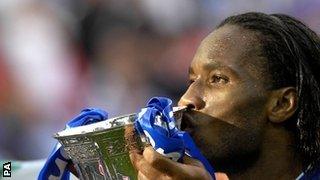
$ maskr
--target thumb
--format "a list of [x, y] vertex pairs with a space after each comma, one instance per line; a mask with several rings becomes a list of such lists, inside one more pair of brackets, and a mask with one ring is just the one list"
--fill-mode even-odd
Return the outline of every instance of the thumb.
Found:
[[205, 168], [203, 164], [198, 160], [190, 157], [187, 155], [186, 154], [183, 158], [183, 163], [189, 165], [197, 166], [198, 167]]
[[[190, 157], [186, 155], [183, 158], [183, 163], [186, 164], [196, 166], [201, 168], [205, 168], [203, 164], [198, 160]], [[224, 173], [220, 172], [216, 172], [215, 175], [215, 179], [218, 180], [229, 180], [228, 176]]]

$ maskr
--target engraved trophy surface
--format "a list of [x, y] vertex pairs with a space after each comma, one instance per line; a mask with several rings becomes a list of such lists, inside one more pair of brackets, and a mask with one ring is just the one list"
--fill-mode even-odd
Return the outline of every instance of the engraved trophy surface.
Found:
[[[129, 158], [128, 145], [125, 138], [125, 129], [128, 127], [132, 127], [135, 119], [136, 114], [130, 114], [109, 119], [88, 125], [72, 128], [56, 133], [54, 136], [61, 144], [65, 154], [72, 160], [79, 175], [80, 179], [90, 180], [119, 179], [124, 180], [137, 179], [137, 172], [133, 167]], [[137, 134], [134, 136], [135, 146], [143, 149], [144, 145], [148, 142], [146, 138]], [[174, 107], [173, 109], [177, 127], [180, 127], [180, 121], [184, 108]]]

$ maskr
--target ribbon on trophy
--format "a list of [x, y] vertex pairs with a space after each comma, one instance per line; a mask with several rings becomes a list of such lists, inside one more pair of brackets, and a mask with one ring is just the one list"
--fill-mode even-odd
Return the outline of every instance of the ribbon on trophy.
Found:
[[184, 155], [185, 154], [202, 162], [207, 171], [209, 172], [213, 179], [215, 179], [214, 172], [213, 168], [205, 157], [203, 156], [191, 137], [187, 132], [181, 131], [176, 127], [175, 119], [173, 115], [172, 102], [170, 99], [162, 97], [153, 97], [147, 104], [146, 108], [141, 109], [136, 118], [135, 127], [139, 134], [147, 137], [150, 143], [155, 150], [159, 153], [171, 159], [176, 161], [181, 162]]
[[[70, 176], [70, 173], [67, 168], [72, 162], [66, 155], [64, 152], [63, 148], [61, 148], [61, 144], [57, 143], [53, 151], [48, 158], [44, 166], [41, 170], [38, 177], [39, 180], [56, 179], [69, 180]], [[104, 120], [108, 119], [108, 113], [103, 110], [96, 108], [86, 108], [88, 109], [83, 109], [79, 115], [67, 123], [66, 128], [67, 129], [71, 128], [90, 124]]]

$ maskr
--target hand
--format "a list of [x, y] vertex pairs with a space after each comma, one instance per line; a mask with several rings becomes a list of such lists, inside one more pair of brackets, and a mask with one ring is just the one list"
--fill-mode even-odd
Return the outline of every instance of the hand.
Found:
[[[196, 180], [194, 179], [208, 180], [212, 179], [211, 175], [207, 172], [205, 168], [201, 162], [195, 159], [185, 156], [183, 158], [183, 163], [179, 163], [171, 160], [163, 156], [157, 152], [150, 146], [145, 148], [142, 154], [139, 150], [135, 149], [130, 149], [130, 158], [133, 165], [138, 172], [138, 179], [142, 180], [153, 179], [169, 180], [170, 179], [190, 179]], [[216, 180], [227, 180], [228, 178], [226, 174], [222, 173], [215, 173]]]

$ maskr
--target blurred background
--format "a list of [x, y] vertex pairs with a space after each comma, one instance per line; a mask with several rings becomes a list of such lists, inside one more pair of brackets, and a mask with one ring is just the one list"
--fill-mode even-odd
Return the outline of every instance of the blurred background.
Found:
[[320, 0], [265, 0], [261, 1], [249, 0], [94, 0], [0, 0], [0, 159], [32, 160], [47, 157], [56, 141], [52, 138], [52, 134], [64, 128], [64, 124], [86, 107], [99, 107], [108, 111], [110, 117], [138, 111], [147, 101], [151, 96], [166, 96], [171, 98], [176, 102], [183, 93], [187, 86], [187, 69], [195, 51], [201, 40], [222, 20], [228, 16], [250, 11], [259, 11], [267, 13], [285, 13], [296, 17], [304, 22], [319, 34], [320, 30]]

